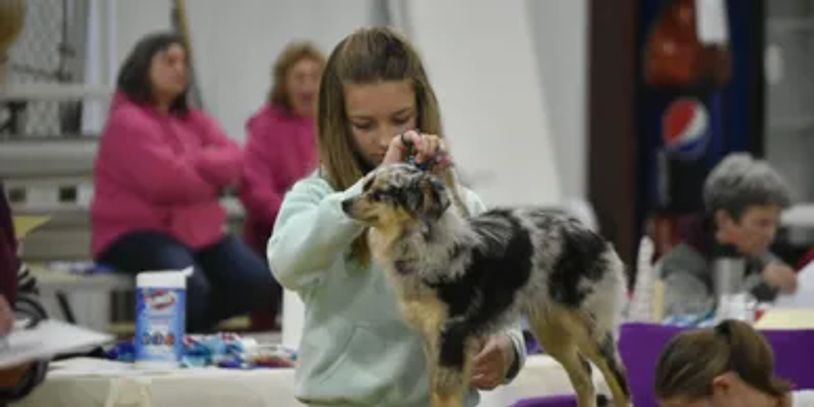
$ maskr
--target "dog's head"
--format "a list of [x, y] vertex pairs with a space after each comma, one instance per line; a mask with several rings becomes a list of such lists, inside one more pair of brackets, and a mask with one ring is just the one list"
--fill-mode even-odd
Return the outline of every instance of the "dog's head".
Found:
[[416, 220], [427, 221], [437, 220], [447, 209], [450, 205], [450, 199], [447, 189], [439, 179], [430, 173], [407, 164], [395, 164], [382, 167], [369, 174], [364, 181], [362, 194], [349, 198], [342, 202], [342, 210], [352, 218], [363, 222], [372, 227], [387, 227], [405, 223]]

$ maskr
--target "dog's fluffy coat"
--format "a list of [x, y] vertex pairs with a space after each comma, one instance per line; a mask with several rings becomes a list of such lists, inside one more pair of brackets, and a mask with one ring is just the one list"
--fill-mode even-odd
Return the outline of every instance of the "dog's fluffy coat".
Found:
[[615, 406], [628, 406], [629, 398], [624, 372], [616, 348], [615, 334], [624, 303], [625, 277], [623, 264], [607, 241], [561, 212], [539, 208], [495, 209], [471, 218], [464, 216], [456, 206], [451, 206], [449, 189], [433, 176], [410, 165], [384, 166], [367, 176], [362, 193], [343, 202], [343, 210], [350, 216], [367, 224], [373, 258], [384, 266], [394, 283], [403, 317], [424, 337], [433, 406], [460, 406], [469, 383], [473, 359], [483, 338], [524, 316], [546, 352], [563, 364], [577, 393], [580, 406], [595, 406], [595, 397], [588, 359], [601, 370], [613, 394]]

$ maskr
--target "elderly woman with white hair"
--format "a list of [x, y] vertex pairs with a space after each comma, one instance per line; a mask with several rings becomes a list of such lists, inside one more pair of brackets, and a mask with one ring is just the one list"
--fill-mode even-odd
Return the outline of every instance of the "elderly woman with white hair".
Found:
[[783, 180], [766, 162], [753, 159], [749, 154], [737, 153], [727, 157], [711, 171], [704, 185], [704, 199], [706, 210], [703, 220], [683, 232], [684, 241], [664, 256], [661, 262], [661, 276], [665, 284], [665, 315], [698, 314], [711, 310], [715, 303], [712, 273], [712, 263], [714, 256], [724, 248], [733, 248], [746, 260], [743, 287], [759, 301], [766, 302], [773, 301], [779, 293], [791, 293], [796, 290], [797, 278], [793, 269], [783, 263], [768, 250], [774, 240], [781, 211], [790, 204], [789, 192]]

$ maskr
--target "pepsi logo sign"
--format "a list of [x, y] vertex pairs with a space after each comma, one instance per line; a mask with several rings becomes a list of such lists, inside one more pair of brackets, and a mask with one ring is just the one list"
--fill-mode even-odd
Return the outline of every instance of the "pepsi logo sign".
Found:
[[662, 140], [665, 150], [672, 155], [688, 159], [695, 159], [705, 151], [709, 137], [709, 113], [705, 106], [697, 98], [679, 98], [671, 103], [664, 112], [662, 119]]

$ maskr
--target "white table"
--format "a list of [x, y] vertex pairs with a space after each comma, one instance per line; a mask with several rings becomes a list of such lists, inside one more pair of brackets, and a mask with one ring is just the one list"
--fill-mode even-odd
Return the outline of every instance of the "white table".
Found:
[[19, 407], [49, 406], [126, 407], [193, 406], [197, 407], [216, 406], [252, 407], [271, 406], [301, 406], [293, 397], [293, 371], [289, 369], [262, 369], [246, 371], [209, 368], [203, 369], [183, 369], [167, 371], [145, 371], [133, 369], [129, 364], [94, 359], [78, 358], [53, 363], [46, 379], [30, 396], [12, 406]]
[[[182, 407], [233, 406], [250, 407], [273, 406], [277, 407], [302, 406], [294, 397], [294, 373], [292, 369], [263, 369], [247, 371], [207, 368], [164, 371], [135, 370], [129, 364], [94, 359], [78, 358], [52, 363], [47, 379], [29, 397], [13, 406], [18, 407], [48, 406], [53, 407], [69, 406], [130, 407], [161, 407], [165, 406]], [[505, 407], [520, 399], [530, 397], [574, 393], [562, 367], [547, 356], [534, 356], [529, 358], [526, 366], [512, 383], [490, 392], [482, 392], [481, 406], [494, 407]], [[606, 391], [606, 387], [596, 373], [594, 379], [600, 391]]]

